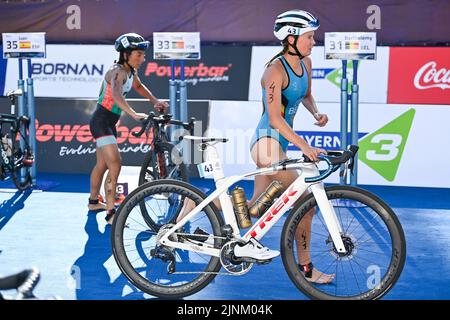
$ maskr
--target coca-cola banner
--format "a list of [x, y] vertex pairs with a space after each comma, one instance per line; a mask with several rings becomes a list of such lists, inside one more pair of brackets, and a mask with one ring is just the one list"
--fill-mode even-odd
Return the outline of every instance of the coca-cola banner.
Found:
[[[37, 166], [39, 172], [68, 173], [89, 173], [95, 164], [95, 153], [96, 149], [95, 142], [90, 132], [89, 125], [90, 118], [96, 106], [96, 100], [36, 98], [36, 129], [37, 151]], [[150, 152], [151, 134], [147, 136], [145, 133], [139, 138], [134, 137], [131, 133], [140, 130], [140, 124], [124, 113], [117, 126], [118, 143], [123, 165], [130, 166], [140, 166], [146, 153]], [[209, 110], [209, 101], [188, 101], [188, 117], [195, 117], [198, 121], [194, 135], [202, 135], [208, 126]], [[128, 102], [138, 112], [149, 112], [154, 110], [146, 100], [134, 100]], [[10, 113], [9, 100], [5, 98], [0, 98], [0, 113]], [[192, 157], [198, 156], [191, 153]]]
[[439, 47], [431, 48], [412, 48], [392, 47], [390, 50], [389, 75], [388, 82], [388, 103], [409, 103], [432, 104], [450, 104], [450, 48]]

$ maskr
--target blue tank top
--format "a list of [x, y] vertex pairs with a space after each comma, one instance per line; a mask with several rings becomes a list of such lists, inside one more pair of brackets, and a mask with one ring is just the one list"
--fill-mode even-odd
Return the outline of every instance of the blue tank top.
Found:
[[[299, 105], [306, 94], [308, 87], [308, 74], [303, 61], [301, 61], [302, 71], [302, 75], [298, 76], [282, 55], [279, 59], [283, 66], [288, 77], [288, 86], [284, 89], [282, 89], [281, 96], [281, 103], [280, 110], [281, 116], [285, 119], [289, 126], [293, 127], [293, 121], [298, 109]], [[266, 91], [264, 87], [262, 90], [262, 101], [263, 105], [262, 116], [256, 130], [251, 142], [251, 149], [257, 141], [264, 137], [271, 137], [279, 141], [283, 151], [286, 152], [288, 147], [289, 141], [270, 125], [266, 99]]]

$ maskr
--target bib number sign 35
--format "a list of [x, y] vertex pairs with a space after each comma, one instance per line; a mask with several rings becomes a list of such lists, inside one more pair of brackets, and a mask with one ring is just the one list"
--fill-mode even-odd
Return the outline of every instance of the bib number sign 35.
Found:
[[35, 33], [2, 33], [3, 51], [3, 58], [46, 58], [46, 51], [45, 32], [37, 32]]

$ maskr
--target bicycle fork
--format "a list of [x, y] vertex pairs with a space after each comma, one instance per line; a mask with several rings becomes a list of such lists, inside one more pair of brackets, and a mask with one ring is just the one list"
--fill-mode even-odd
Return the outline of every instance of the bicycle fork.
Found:
[[345, 254], [346, 250], [342, 240], [341, 235], [343, 231], [333, 207], [330, 202], [327, 196], [325, 190], [324, 185], [321, 181], [320, 183], [312, 184], [310, 187], [311, 191], [312, 191], [325, 222], [325, 224], [331, 237], [337, 252], [341, 254]]

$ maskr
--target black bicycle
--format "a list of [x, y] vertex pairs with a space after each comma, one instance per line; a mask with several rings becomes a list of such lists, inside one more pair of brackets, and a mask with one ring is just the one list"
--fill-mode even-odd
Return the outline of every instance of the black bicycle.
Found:
[[[5, 180], [11, 177], [17, 188], [22, 191], [32, 186], [32, 180], [30, 171], [34, 161], [34, 155], [29, 145], [27, 137], [29, 122], [29, 118], [25, 116], [18, 117], [12, 114], [0, 114], [0, 180]], [[11, 101], [11, 110], [14, 112], [16, 98], [22, 94], [22, 90], [16, 90], [7, 94]]]
[[[153, 136], [150, 152], [147, 153], [142, 164], [138, 182], [139, 186], [149, 182], [164, 179], [172, 179], [184, 181], [188, 181], [187, 165], [183, 162], [182, 152], [180, 146], [172, 143], [169, 137], [167, 129], [169, 125], [180, 126], [189, 131], [189, 134], [193, 134], [195, 118], [191, 118], [188, 123], [178, 120], [172, 119], [172, 114], [162, 114], [157, 116], [152, 111], [147, 118], [141, 122], [141, 130], [138, 132], [132, 132], [133, 136], [137, 137], [141, 136], [145, 131]], [[159, 230], [161, 223], [160, 218], [147, 210], [143, 202], [141, 208], [143, 217], [148, 226], [155, 231]], [[177, 213], [174, 212], [173, 219], [176, 219]]]
[[0, 291], [7, 290], [16, 290], [17, 292], [16, 296], [12, 298], [4, 297], [0, 292], [0, 300], [12, 300], [33, 299], [37, 299], [33, 292], [40, 279], [40, 271], [36, 268], [30, 268], [6, 277], [0, 278]]
[[38, 284], [40, 280], [40, 272], [37, 268], [33, 267], [32, 268], [23, 270], [20, 272], [1, 278], [0, 279], [0, 291], [6, 290], [16, 290], [16, 294], [13, 296], [4, 295], [0, 292], [0, 301], [3, 300], [63, 300], [60, 296], [55, 295], [46, 297], [39, 297], [35, 295], [34, 290]]

